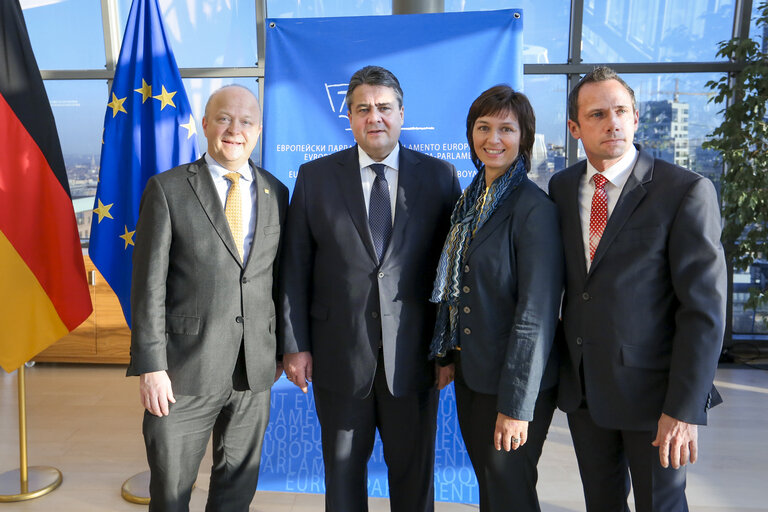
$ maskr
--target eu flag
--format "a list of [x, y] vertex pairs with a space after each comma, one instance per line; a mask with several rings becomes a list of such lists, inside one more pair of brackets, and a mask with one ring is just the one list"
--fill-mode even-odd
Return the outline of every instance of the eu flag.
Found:
[[150, 176], [197, 159], [196, 126], [178, 69], [165, 33], [157, 0], [133, 0], [105, 116], [98, 189], [95, 200], [89, 251], [92, 260], [119, 298], [127, 323], [131, 325], [130, 299], [134, 232], [139, 213], [140, 198]]

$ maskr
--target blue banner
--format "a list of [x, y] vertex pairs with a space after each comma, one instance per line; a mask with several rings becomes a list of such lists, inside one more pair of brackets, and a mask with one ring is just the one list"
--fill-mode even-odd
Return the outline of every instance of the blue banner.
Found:
[[367, 65], [381, 65], [397, 75], [403, 89], [405, 118], [400, 140], [405, 146], [451, 162], [456, 166], [463, 187], [468, 185], [475, 173], [466, 139], [466, 115], [472, 101], [484, 90], [499, 83], [506, 83], [520, 91], [523, 85], [522, 41], [523, 15], [520, 9], [494, 11], [386, 16], [298, 19], [271, 19], [267, 21], [263, 146], [265, 167], [293, 190], [299, 166], [303, 163], [355, 144], [346, 114], [345, 98], [348, 80], [355, 71]]
[[[270, 422], [265, 433], [258, 486], [259, 490], [325, 494], [320, 428], [315, 410], [312, 388], [306, 395], [283, 376], [272, 388]], [[460, 433], [456, 412], [454, 388], [452, 384], [441, 391], [438, 411], [434, 475], [435, 500], [442, 501], [477, 504], [479, 500], [477, 482]], [[371, 497], [389, 497], [386, 465], [384, 461], [382, 444], [377, 432], [373, 453], [368, 465], [368, 492]]]
[[[263, 145], [264, 167], [280, 178], [292, 191], [300, 164], [355, 145], [349, 125], [345, 100], [348, 80], [355, 71], [367, 65], [382, 65], [398, 77], [404, 92], [405, 119], [400, 140], [407, 147], [454, 163], [463, 187], [468, 185], [475, 173], [466, 139], [466, 115], [473, 100], [485, 89], [503, 82], [520, 91], [523, 85], [522, 42], [523, 15], [520, 9], [482, 12], [309, 19], [270, 19], [267, 23]], [[325, 492], [319, 428], [311, 394], [305, 395], [283, 378], [273, 387], [271, 423], [266, 432], [259, 485], [262, 490], [321, 493]], [[453, 385], [441, 392], [436, 444], [435, 497], [438, 501], [478, 503], [477, 483], [460, 434], [456, 418]], [[368, 492], [372, 497], [388, 497], [386, 467], [378, 437], [368, 469]]]
[[153, 175], [197, 158], [196, 125], [172, 51], [166, 37], [157, 0], [134, 0], [129, 15], [113, 84], [106, 110], [98, 186], [95, 200], [89, 250], [90, 257], [118, 297], [129, 327], [131, 321], [130, 302], [133, 244], [136, 223], [138, 219], [140, 199], [148, 179]]

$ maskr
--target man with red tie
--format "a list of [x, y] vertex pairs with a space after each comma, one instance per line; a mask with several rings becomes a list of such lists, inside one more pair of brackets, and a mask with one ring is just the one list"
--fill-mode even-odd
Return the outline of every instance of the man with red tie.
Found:
[[720, 239], [721, 225], [717, 196], [712, 183], [698, 174], [655, 158], [633, 142], [639, 119], [633, 90], [610, 67], [596, 67], [578, 83], [569, 96], [569, 132], [582, 142], [587, 159], [557, 174], [550, 181], [550, 195], [558, 206], [566, 261], [566, 286], [563, 308], [564, 342], [558, 404], [567, 414], [580, 470], [588, 512], [630, 511], [627, 504], [631, 481], [637, 512], [688, 511], [685, 495], [685, 465], [697, 459], [697, 426], [706, 423], [706, 412], [719, 399], [712, 385], [723, 338], [726, 296], [726, 267]]

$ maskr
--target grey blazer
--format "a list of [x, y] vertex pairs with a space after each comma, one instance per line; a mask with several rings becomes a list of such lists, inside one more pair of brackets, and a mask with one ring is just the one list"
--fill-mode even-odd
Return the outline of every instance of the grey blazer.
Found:
[[433, 329], [436, 309], [429, 299], [441, 248], [448, 229], [451, 210], [461, 190], [453, 165], [400, 146], [399, 176], [393, 230], [387, 250], [379, 264], [371, 239], [363, 196], [357, 146], [300, 166], [289, 210], [281, 267], [281, 299], [280, 350], [284, 353], [311, 351], [313, 358], [313, 385], [360, 398], [368, 394], [373, 383], [379, 349], [382, 345], [388, 387], [395, 396], [426, 390], [434, 384], [434, 365], [428, 359], [428, 348]]
[[497, 396], [497, 411], [517, 419], [529, 421], [533, 419], [534, 407], [539, 390], [550, 388], [558, 382], [556, 358], [549, 364], [562, 293], [564, 266], [556, 206], [537, 185], [525, 177], [521, 185], [509, 195], [488, 220], [475, 234], [467, 251], [461, 282], [462, 291], [459, 300], [459, 334], [462, 370], [467, 386], [474, 391]]
[[566, 260], [566, 288], [563, 313], [566, 350], [559, 389], [558, 405], [567, 412], [575, 410], [583, 400], [579, 370], [583, 364], [584, 391], [591, 416], [599, 426], [617, 429], [654, 430], [662, 412], [687, 423], [706, 424], [706, 410], [712, 405], [710, 393], [723, 338], [726, 297], [726, 265], [720, 240], [721, 226], [717, 197], [711, 181], [697, 174], [655, 158], [640, 148], [638, 159], [609, 219], [588, 274], [586, 270], [578, 203], [579, 180], [587, 166], [583, 161], [555, 175], [550, 182], [550, 195], [559, 207]]
[[288, 189], [268, 172], [251, 164], [258, 189], [255, 233], [247, 264], [244, 268], [232, 238], [222, 205], [204, 158], [151, 177], [142, 196], [133, 257], [131, 358], [128, 376], [167, 369], [175, 394], [204, 395], [223, 391], [232, 386], [232, 377], [242, 340], [244, 346], [246, 371], [250, 388], [255, 392], [269, 388], [273, 382], [276, 358], [275, 263], [281, 240], [281, 229], [288, 202]]

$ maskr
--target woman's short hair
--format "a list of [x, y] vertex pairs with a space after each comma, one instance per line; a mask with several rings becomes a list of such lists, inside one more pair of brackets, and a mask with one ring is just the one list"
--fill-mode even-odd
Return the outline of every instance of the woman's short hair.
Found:
[[516, 91], [507, 85], [503, 84], [489, 88], [476, 98], [470, 107], [467, 117], [467, 138], [473, 164], [479, 170], [483, 165], [474, 148], [473, 131], [474, 125], [477, 119], [484, 116], [504, 116], [510, 113], [516, 117], [520, 128], [520, 136], [519, 153], [525, 157], [526, 172], [530, 170], [532, 150], [535, 138], [535, 115], [532, 107], [527, 97], [522, 93]]

